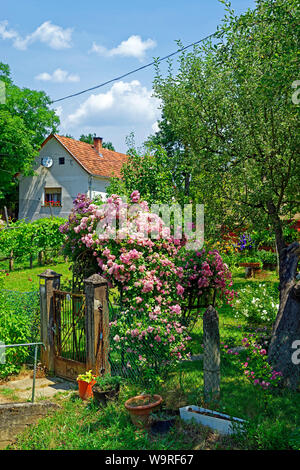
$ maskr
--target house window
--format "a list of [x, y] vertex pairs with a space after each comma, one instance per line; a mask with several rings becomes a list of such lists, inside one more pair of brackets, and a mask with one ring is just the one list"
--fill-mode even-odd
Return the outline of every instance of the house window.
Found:
[[62, 194], [61, 188], [45, 188], [44, 197], [44, 205], [47, 206], [61, 206], [61, 192]]
[[59, 165], [64, 165], [65, 163], [65, 158], [63, 157], [59, 157]]

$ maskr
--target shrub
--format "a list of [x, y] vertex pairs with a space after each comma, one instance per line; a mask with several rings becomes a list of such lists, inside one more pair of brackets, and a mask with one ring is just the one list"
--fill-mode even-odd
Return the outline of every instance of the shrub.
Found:
[[[2, 291], [0, 294], [0, 341], [5, 344], [15, 344], [39, 341], [39, 298], [36, 292], [24, 293], [16, 293], [9, 291]], [[0, 377], [5, 377], [11, 374], [19, 372], [22, 366], [28, 359], [30, 355], [30, 347], [19, 347], [15, 348], [5, 348], [5, 364], [0, 364]]]
[[[157, 214], [151, 213], [146, 201], [141, 201], [138, 191], [133, 191], [130, 204], [124, 203], [118, 195], [113, 195], [108, 198], [106, 203], [91, 201], [84, 195], [79, 195], [74, 202], [74, 207], [67, 222], [59, 229], [66, 235], [65, 254], [76, 260], [84, 254], [88, 263], [108, 280], [110, 286], [117, 286], [121, 296], [121, 309], [111, 323], [114, 346], [122, 351], [130, 350], [132, 361], [126, 362], [127, 368], [137, 367], [145, 373], [153, 367], [156, 371], [157, 364], [164, 363], [164, 370], [187, 355], [187, 345], [190, 338], [187, 332], [187, 326], [182, 324], [184, 317], [182, 309], [193, 285], [198, 296], [213, 288], [231, 299], [231, 294], [227, 287], [230, 280], [228, 269], [223, 263], [217, 251], [189, 253], [184, 249], [186, 239], [176, 239]], [[189, 258], [193, 259], [189, 270], [186, 265]], [[191, 279], [192, 274], [197, 276]]]
[[42, 251], [46, 252], [50, 249], [53, 253], [57, 253], [61, 248], [64, 241], [64, 236], [58, 229], [65, 220], [66, 219], [58, 218], [43, 218], [35, 221], [26, 223], [24, 220], [19, 220], [11, 224], [12, 230], [0, 230], [0, 243], [2, 255], [9, 257], [12, 249], [15, 257], [13, 258], [23, 259], [29, 256], [37, 255]]
[[[105, 204], [94, 204], [82, 194], [75, 201], [74, 208], [67, 223], [61, 227], [61, 231], [67, 235], [65, 253], [75, 259], [84, 252], [89, 254], [89, 263], [109, 281], [109, 285], [118, 287], [121, 297], [121, 310], [111, 324], [111, 333], [118, 348], [123, 351], [130, 348], [135, 365], [127, 362], [128, 369], [135, 366], [144, 369], [153, 366], [157, 358], [169, 364], [171, 360], [181, 359], [186, 353], [187, 333], [180, 323], [181, 309], [179, 303], [182, 297], [180, 282], [182, 275], [182, 268], [175, 265], [174, 259], [181, 246], [180, 241], [170, 236], [170, 231], [156, 214], [150, 213], [147, 203], [139, 200], [139, 195], [136, 190], [132, 195], [132, 204], [124, 203], [117, 194], [110, 197]], [[116, 227], [113, 220], [119, 224], [118, 236], [114, 236]], [[156, 232], [156, 239], [150, 239], [148, 234]], [[128, 214], [125, 224], [121, 225], [123, 217]]]
[[275, 321], [279, 306], [279, 291], [275, 288], [265, 283], [261, 283], [255, 286], [248, 284], [243, 288], [239, 290], [237, 299], [233, 302], [235, 319], [247, 321], [245, 323], [256, 325], [270, 325]]
[[281, 381], [282, 373], [279, 371], [274, 370], [267, 360], [267, 350], [259, 343], [257, 338], [253, 335], [249, 335], [249, 337], [243, 338], [242, 342], [247, 351], [247, 357], [245, 362], [240, 362], [245, 376], [253, 385], [260, 387], [265, 390], [272, 388], [277, 387]]
[[263, 264], [264, 265], [268, 264], [273, 265], [277, 265], [277, 256], [275, 252], [264, 250], [259, 250], [258, 253], [258, 255]]
[[193, 310], [193, 306], [206, 307], [211, 304], [215, 305], [220, 299], [231, 305], [236, 294], [232, 288], [232, 277], [227, 264], [223, 262], [222, 258], [216, 249], [206, 252], [205, 249], [194, 251], [186, 251], [182, 249], [177, 262], [182, 268], [183, 276], [180, 284], [184, 287], [183, 300], [184, 323], [188, 325], [197, 321], [197, 310]]
[[96, 384], [100, 389], [104, 391], [116, 388], [118, 385], [119, 387], [122, 382], [122, 377], [118, 376], [113, 376], [106, 374], [106, 375], [99, 377], [101, 376], [96, 377]]
[[[0, 315], [0, 341], [4, 344], [12, 344], [25, 343], [29, 341], [31, 333], [30, 324], [27, 316], [22, 314], [16, 315], [9, 311], [3, 311], [1, 308]], [[0, 365], [0, 377], [5, 377], [14, 373], [18, 373], [28, 357], [30, 352], [28, 347], [18, 347], [14, 348], [6, 348], [5, 353], [5, 363]]]

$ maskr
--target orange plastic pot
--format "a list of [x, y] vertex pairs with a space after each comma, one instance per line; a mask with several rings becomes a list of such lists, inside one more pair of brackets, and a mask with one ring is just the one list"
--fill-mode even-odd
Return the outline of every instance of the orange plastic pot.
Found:
[[95, 386], [96, 381], [94, 380], [90, 381], [92, 382], [81, 381], [83, 380], [78, 380], [79, 395], [82, 400], [86, 400], [93, 397], [93, 392], [92, 388], [94, 384]]

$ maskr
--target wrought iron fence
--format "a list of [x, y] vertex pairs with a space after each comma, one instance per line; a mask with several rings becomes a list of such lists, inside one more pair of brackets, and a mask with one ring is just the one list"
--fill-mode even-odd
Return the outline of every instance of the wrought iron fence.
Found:
[[53, 292], [54, 310], [54, 328], [59, 330], [55, 336], [55, 346], [57, 355], [67, 359], [71, 359], [75, 361], [82, 362], [86, 362], [86, 352], [85, 315], [85, 298], [84, 294], [74, 293], [67, 292], [67, 291], [56, 290]]

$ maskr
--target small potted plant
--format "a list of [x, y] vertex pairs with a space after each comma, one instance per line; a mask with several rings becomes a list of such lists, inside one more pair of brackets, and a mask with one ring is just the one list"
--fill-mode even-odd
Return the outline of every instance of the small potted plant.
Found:
[[90, 370], [83, 374], [78, 375], [77, 379], [79, 391], [79, 395], [82, 400], [86, 400], [93, 397], [93, 393], [92, 388], [93, 386], [96, 382], [96, 377], [92, 374], [92, 370]]
[[132, 422], [137, 427], [146, 429], [150, 428], [151, 423], [150, 420], [150, 414], [155, 411], [159, 408], [163, 400], [161, 396], [154, 393], [155, 388], [158, 386], [161, 381], [159, 377], [151, 369], [144, 371], [143, 377], [145, 382], [148, 386], [148, 392], [144, 392], [140, 395], [135, 396], [131, 398], [125, 402], [125, 408], [129, 411]]
[[174, 426], [176, 419], [176, 414], [178, 414], [178, 411], [177, 413], [171, 410], [164, 410], [156, 412], [150, 414], [151, 422], [151, 432], [154, 434], [163, 434], [168, 433], [173, 426]]
[[93, 397], [96, 403], [101, 404], [105, 406], [108, 400], [115, 398], [119, 395], [120, 385], [122, 382], [122, 378], [119, 376], [112, 376], [107, 374], [103, 376], [98, 376], [95, 383], [92, 388], [93, 393]]
[[158, 409], [158, 408], [162, 402], [162, 396], [155, 394], [143, 394], [131, 398], [125, 402], [125, 407], [130, 413], [131, 419], [133, 424], [140, 428], [150, 428], [150, 421], [149, 417], [150, 413]]

